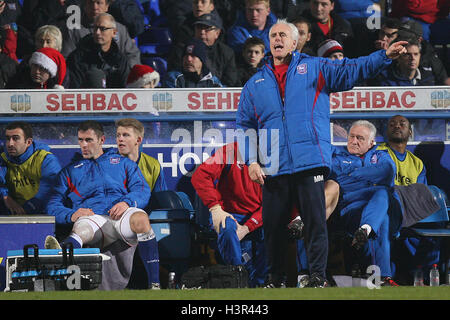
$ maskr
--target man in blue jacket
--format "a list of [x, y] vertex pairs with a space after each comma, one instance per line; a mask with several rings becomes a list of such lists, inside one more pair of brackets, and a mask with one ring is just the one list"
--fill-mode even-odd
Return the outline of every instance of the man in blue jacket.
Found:
[[289, 204], [297, 203], [305, 228], [304, 236], [311, 278], [310, 286], [323, 287], [328, 285], [325, 275], [328, 250], [324, 192], [324, 181], [329, 172], [331, 158], [329, 93], [351, 89], [359, 81], [374, 76], [406, 50], [403, 46], [407, 42], [398, 42], [387, 49], [378, 51], [366, 57], [332, 61], [328, 59], [307, 56], [295, 51], [298, 34], [297, 27], [280, 19], [271, 29], [269, 34], [272, 57], [246, 84], [242, 91], [237, 113], [236, 124], [238, 129], [243, 129], [250, 143], [239, 142], [241, 153], [249, 167], [249, 172], [251, 179], [263, 185], [263, 221], [269, 269], [266, 287], [281, 287], [285, 278], [285, 249], [288, 243], [286, 228], [290, 219], [290, 212]]
[[[85, 121], [78, 127], [78, 140], [81, 150], [82, 158], [73, 162], [61, 170], [48, 205], [48, 213], [56, 217], [56, 223], [62, 225], [73, 225], [71, 234], [62, 243], [72, 243], [74, 248], [81, 248], [84, 243], [103, 248], [120, 239], [130, 246], [137, 246], [148, 275], [149, 287], [153, 289], [159, 288], [159, 257], [156, 237], [150, 225], [148, 215], [142, 208], [146, 207], [150, 198], [151, 191], [136, 163], [129, 159], [122, 156], [112, 149], [106, 150], [102, 148], [105, 138], [102, 125], [94, 121]], [[46, 248], [57, 248], [58, 244], [55, 238], [48, 236], [45, 244]]]
[[6, 140], [5, 145], [5, 149], [0, 156], [0, 166], [3, 170], [0, 171], [0, 179], [1, 183], [0, 190], [4, 203], [5, 207], [0, 214], [4, 214], [8, 213], [21, 215], [28, 214], [43, 214], [53, 185], [57, 175], [61, 169], [59, 162], [56, 156], [50, 152], [50, 148], [45, 144], [33, 141], [33, 134], [31, 125], [27, 122], [17, 121], [7, 125], [5, 132]]
[[[390, 257], [389, 220], [388, 211], [390, 198], [389, 193], [394, 185], [396, 166], [387, 153], [374, 147], [375, 143], [376, 129], [373, 124], [365, 120], [360, 120], [353, 123], [349, 132], [347, 146], [343, 147], [334, 147], [332, 157], [332, 170], [329, 177], [339, 183], [340, 191], [340, 198], [337, 208], [340, 213], [340, 218], [343, 227], [348, 233], [353, 235], [352, 246], [358, 250], [365, 248], [362, 255], [368, 259], [360, 262], [369, 264], [379, 265], [382, 279], [384, 285], [393, 285], [390, 264]], [[370, 239], [370, 247], [368, 244]]]

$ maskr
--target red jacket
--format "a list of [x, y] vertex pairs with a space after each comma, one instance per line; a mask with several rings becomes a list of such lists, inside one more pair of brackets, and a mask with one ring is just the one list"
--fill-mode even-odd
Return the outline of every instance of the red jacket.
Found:
[[219, 203], [223, 210], [230, 213], [234, 213], [251, 216], [244, 224], [248, 227], [251, 232], [263, 225], [262, 218], [262, 189], [260, 185], [252, 181], [249, 176], [248, 168], [243, 161], [237, 161], [238, 146], [236, 142], [225, 145], [216, 151], [215, 154], [198, 167], [191, 179], [192, 184], [200, 198], [207, 207], [210, 208]]
[[392, 2], [392, 9], [391, 16], [399, 18], [406, 16], [412, 17], [423, 21], [427, 23], [433, 23], [437, 20], [441, 18], [445, 18], [449, 13], [449, 5], [448, 1], [432, 0], [397, 0]]

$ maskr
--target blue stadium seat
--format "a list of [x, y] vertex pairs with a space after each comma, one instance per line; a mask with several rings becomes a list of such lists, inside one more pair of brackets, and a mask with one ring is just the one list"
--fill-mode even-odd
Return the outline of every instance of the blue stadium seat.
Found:
[[141, 11], [144, 16], [144, 21], [145, 25], [152, 26], [163, 26], [167, 25], [167, 20], [162, 14], [159, 5], [159, 0], [135, 0], [135, 1], [138, 5], [140, 7]]
[[161, 27], [147, 27], [143, 33], [138, 36], [138, 48], [142, 54], [154, 55], [163, 56], [168, 53], [171, 48], [172, 44], [172, 36], [169, 28]]

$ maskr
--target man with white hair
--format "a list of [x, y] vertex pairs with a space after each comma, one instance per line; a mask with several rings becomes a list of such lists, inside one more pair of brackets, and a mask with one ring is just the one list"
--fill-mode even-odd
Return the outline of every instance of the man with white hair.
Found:
[[360, 250], [370, 242], [370, 250], [363, 250], [363, 256], [368, 259], [367, 265], [375, 264], [379, 266], [383, 285], [396, 285], [392, 278], [390, 263], [389, 218], [388, 214], [389, 202], [389, 188], [393, 187], [396, 168], [395, 164], [387, 153], [376, 149], [375, 144], [376, 128], [370, 121], [360, 120], [353, 123], [349, 132], [347, 146], [334, 147], [332, 157], [332, 170], [329, 178], [336, 181], [340, 188], [340, 199], [338, 203], [338, 208], [343, 228], [353, 236], [352, 245], [356, 250]]
[[[296, 51], [298, 31], [295, 25], [279, 19], [269, 31], [271, 57], [259, 71], [248, 80], [242, 91], [237, 113], [236, 124], [237, 128], [249, 132], [255, 131], [259, 135], [259, 139], [249, 139], [247, 143], [239, 141], [240, 151], [249, 169], [251, 179], [263, 185], [263, 224], [266, 248], [268, 257], [268, 275], [265, 287], [282, 287], [285, 283], [287, 266], [285, 257], [288, 240], [286, 229], [291, 217], [291, 206], [297, 204], [304, 224], [304, 236], [311, 280], [309, 285], [313, 287], [325, 287], [329, 285], [325, 277], [328, 251], [328, 243], [325, 208], [324, 183], [331, 167], [330, 116], [329, 93], [348, 90], [361, 80], [375, 76], [378, 72], [386, 67], [406, 49], [402, 46], [407, 42], [399, 42], [391, 46], [386, 50], [381, 50], [365, 57], [332, 61], [328, 59], [309, 56]], [[271, 162], [267, 163], [263, 155], [270, 155]]]

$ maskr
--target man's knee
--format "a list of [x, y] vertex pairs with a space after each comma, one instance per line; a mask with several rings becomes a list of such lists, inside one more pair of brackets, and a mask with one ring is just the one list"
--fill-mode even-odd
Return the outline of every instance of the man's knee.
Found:
[[236, 222], [232, 219], [228, 217], [227, 217], [225, 221], [225, 227], [224, 229], [221, 225], [220, 231], [221, 235], [225, 236], [226, 237], [235, 236], [233, 235], [237, 236], [236, 231], [237, 227]]
[[138, 211], [134, 213], [133, 213], [130, 218], [130, 227], [133, 232], [137, 234], [141, 233], [145, 233], [150, 232], [151, 228], [149, 220], [149, 216], [143, 211]]
[[94, 234], [95, 232], [93, 228], [89, 222], [85, 219], [78, 219], [74, 224], [73, 228], [72, 229], [72, 233], [73, 233], [79, 236], [83, 242], [83, 243], [87, 243], [91, 242], [94, 238]]

